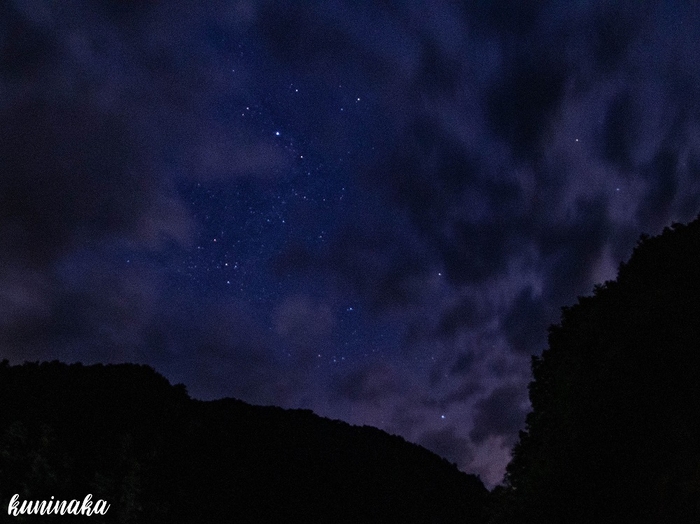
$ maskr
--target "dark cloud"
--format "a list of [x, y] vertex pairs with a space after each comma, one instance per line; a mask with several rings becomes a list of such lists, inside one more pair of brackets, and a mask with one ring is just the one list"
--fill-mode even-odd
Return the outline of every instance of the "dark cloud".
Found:
[[461, 330], [468, 327], [475, 326], [480, 322], [486, 321], [487, 313], [481, 310], [478, 304], [472, 299], [465, 298], [456, 305], [443, 312], [439, 321], [438, 328], [438, 334], [445, 337], [454, 337]]
[[513, 443], [516, 439], [518, 430], [524, 426], [526, 412], [523, 408], [523, 402], [526, 396], [521, 386], [507, 385], [496, 389], [487, 397], [476, 404], [475, 408], [474, 425], [469, 435], [475, 443], [482, 443], [491, 436], [502, 436]]
[[333, 62], [340, 55], [344, 55], [356, 48], [356, 44], [345, 31], [341, 22], [332, 18], [327, 10], [308, 9], [311, 6], [300, 3], [281, 5], [273, 3], [265, 3], [258, 17], [258, 25], [260, 33], [272, 54], [285, 64], [303, 68], [320, 68], [324, 70], [335, 69]]
[[402, 405], [393, 411], [391, 421], [391, 426], [397, 434], [401, 434], [410, 435], [418, 428], [424, 427], [427, 417], [426, 415], [415, 409], [415, 407], [411, 405]]
[[154, 321], [160, 303], [158, 287], [162, 278], [152, 266], [135, 264], [129, 268], [102, 253], [81, 253], [65, 259], [53, 271], [40, 273], [23, 270], [3, 274], [3, 286], [6, 291], [3, 297], [4, 321], [0, 327], [0, 346], [7, 357], [20, 360], [29, 359], [55, 359], [112, 362], [129, 360], [144, 361], [144, 334], [150, 323]]
[[678, 170], [680, 159], [678, 153], [669, 148], [660, 149], [649, 164], [640, 169], [642, 177], [647, 180], [647, 190], [645, 198], [640, 204], [637, 213], [637, 217], [640, 222], [653, 224], [657, 228], [665, 223], [672, 212], [672, 205], [678, 189]]
[[420, 290], [415, 288], [414, 278], [424, 273], [428, 265], [425, 256], [412, 245], [412, 240], [406, 237], [404, 233], [385, 226], [380, 226], [370, 231], [359, 231], [354, 228], [345, 230], [337, 241], [333, 244], [328, 256], [328, 270], [340, 276], [342, 283], [351, 282], [361, 296], [371, 299], [370, 305], [380, 310], [397, 306], [406, 306], [413, 302]]
[[[180, 316], [182, 327], [166, 335], [170, 343], [167, 353], [162, 354], [163, 362], [161, 366], [171, 374], [186, 378], [192, 393], [198, 397], [208, 399], [234, 396], [258, 404], [285, 404], [287, 383], [296, 377], [284, 377], [284, 366], [272, 355], [273, 341], [266, 333], [264, 328], [243, 303], [232, 300], [216, 302], [205, 307], [198, 303], [199, 311], [192, 311], [192, 305], [185, 306], [182, 312], [187, 312], [195, 318], [184, 319]], [[163, 333], [162, 328], [174, 323], [170, 322], [156, 322], [153, 327]]]
[[442, 429], [427, 432], [422, 435], [419, 440], [419, 444], [439, 455], [451, 462], [458, 465], [469, 464], [472, 458], [472, 453], [468, 441], [464, 438], [458, 437], [454, 427], [447, 427]]
[[640, 34], [641, 28], [637, 19], [639, 10], [635, 8], [626, 10], [619, 6], [608, 6], [608, 8], [594, 15], [591, 23], [592, 29], [591, 49], [600, 74], [612, 74], [621, 64], [629, 47]]
[[348, 373], [334, 381], [333, 392], [337, 398], [354, 402], [373, 404], [377, 406], [388, 397], [394, 396], [402, 391], [401, 380], [392, 366], [379, 363], [368, 365]]
[[464, 353], [459, 356], [453, 365], [450, 369], [450, 373], [458, 375], [467, 375], [471, 370], [475, 356], [471, 353]]
[[441, 129], [440, 122], [433, 117], [419, 113], [399, 139], [394, 149], [378, 167], [377, 177], [389, 176], [384, 180], [386, 189], [392, 199], [409, 210], [421, 230], [431, 232], [439, 225], [440, 213], [444, 212], [443, 206], [458, 203], [462, 192], [473, 183], [479, 172], [479, 158], [468, 150], [452, 136]]
[[112, 237], [121, 237], [149, 248], [168, 238], [184, 243], [189, 241], [191, 225], [185, 211], [175, 200], [166, 183], [152, 170], [123, 118], [75, 104], [52, 104], [41, 100], [18, 105], [0, 115], [0, 119], [8, 126], [0, 145], [1, 166], [0, 185], [1, 227], [5, 256], [24, 257], [23, 262], [33, 265], [44, 263], [74, 247]]
[[422, 293], [419, 280], [427, 271], [430, 262], [415, 240], [407, 236], [405, 231], [388, 224], [373, 224], [373, 228], [361, 229], [354, 226], [344, 227], [323, 251], [312, 251], [302, 244], [293, 244], [277, 256], [274, 262], [275, 271], [280, 275], [320, 273], [325, 277], [331, 277], [331, 281], [341, 289], [342, 293], [362, 297], [372, 309], [380, 312], [397, 307], [406, 307], [415, 302]]
[[481, 393], [483, 389], [482, 385], [466, 377], [459, 387], [454, 391], [446, 395], [442, 400], [445, 406], [452, 404], [460, 404], [473, 399], [477, 393]]
[[275, 338], [260, 321], [248, 304], [232, 298], [225, 299], [205, 298], [192, 299], [197, 290], [188, 295], [179, 293], [162, 297], [150, 318], [144, 321], [131, 360], [146, 362], [155, 367], [173, 382], [185, 382], [191, 395], [205, 400], [233, 396], [257, 404], [289, 405], [292, 394], [300, 390], [304, 376], [303, 369], [289, 368], [284, 357], [275, 351]]
[[473, 223], [461, 220], [456, 221], [450, 225], [449, 235], [440, 242], [440, 250], [449, 276], [455, 284], [480, 283], [491, 277], [505, 272], [508, 264], [509, 257], [514, 255], [524, 247], [525, 237], [520, 235], [517, 224], [506, 219], [495, 218], [487, 221]]
[[541, 297], [535, 297], [532, 287], [528, 287], [519, 293], [504, 320], [503, 327], [507, 340], [515, 351], [519, 351], [527, 353], [540, 353], [546, 343], [547, 327], [555, 320]]
[[567, 220], [542, 229], [540, 241], [542, 252], [551, 265], [547, 273], [548, 278], [546, 282], [548, 299], [556, 303], [562, 303], [574, 293], [591, 285], [592, 271], [612, 234], [613, 226], [609, 218], [607, 202], [602, 198], [590, 201], [579, 199]]
[[565, 65], [560, 63], [549, 63], [540, 56], [536, 62], [519, 66], [504, 79], [500, 79], [488, 93], [487, 110], [491, 127], [496, 136], [507, 141], [518, 158], [531, 161], [539, 160], [544, 145], [543, 140], [548, 134], [551, 119], [556, 115], [556, 111], [561, 103], [568, 75]]
[[460, 66], [458, 57], [445, 53], [436, 38], [429, 38], [424, 36], [422, 40], [420, 64], [420, 68], [416, 76], [416, 83], [423, 88], [430, 89], [423, 95], [434, 96], [450, 95], [460, 88]]
[[[700, 194], [691, 192], [686, 192], [677, 195], [680, 201], [678, 206], [679, 212], [683, 216], [688, 216], [700, 209]], [[700, 173], [700, 159], [693, 153], [687, 161], [687, 173]]]
[[328, 304], [314, 302], [309, 296], [299, 294], [285, 298], [277, 307], [273, 313], [273, 326], [276, 334], [280, 336], [289, 347], [288, 352], [293, 353], [293, 357], [300, 362], [310, 362], [317, 358], [318, 352], [326, 349], [330, 341], [330, 336], [335, 325], [336, 320]]
[[635, 158], [635, 148], [639, 140], [639, 135], [643, 133], [640, 108], [630, 92], [624, 92], [617, 95], [611, 102], [607, 112], [603, 130], [602, 154], [604, 159], [627, 170], [633, 167]]
[[499, 34], [514, 35], [522, 36], [533, 30], [541, 13], [552, 7], [552, 2], [524, 3], [513, 0], [505, 0], [486, 4], [470, 4], [470, 18], [475, 19], [482, 23], [487, 24], [489, 30]]

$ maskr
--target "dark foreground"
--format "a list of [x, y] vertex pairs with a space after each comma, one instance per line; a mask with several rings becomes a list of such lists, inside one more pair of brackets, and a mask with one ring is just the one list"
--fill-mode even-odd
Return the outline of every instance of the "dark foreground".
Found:
[[[233, 399], [205, 402], [189, 399], [184, 386], [171, 386], [167, 380], [145, 365], [70, 366], [57, 362], [11, 366], [6, 361], [0, 364], [0, 510], [4, 515], [14, 494], [22, 500], [83, 500], [88, 493], [111, 504], [105, 516], [93, 515], [89, 521], [161, 523], [298, 522], [391, 522], [484, 523], [484, 504], [488, 492], [477, 478], [465, 474], [427, 450], [370, 427], [358, 427], [321, 418], [308, 411], [252, 406]], [[66, 521], [85, 516], [14, 516], [15, 522]]]

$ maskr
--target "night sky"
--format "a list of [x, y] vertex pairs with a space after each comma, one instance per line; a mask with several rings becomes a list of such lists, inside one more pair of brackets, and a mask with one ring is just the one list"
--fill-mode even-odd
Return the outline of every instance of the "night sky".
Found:
[[0, 0], [0, 357], [15, 363], [39, 360], [146, 363], [202, 400], [233, 396], [251, 403], [310, 409], [323, 416], [378, 427], [429, 448], [491, 486], [499, 482], [529, 405], [530, 357], [546, 348], [547, 325], [559, 321], [560, 309], [614, 276], [642, 233], [657, 234], [664, 226], [696, 218], [700, 205], [700, 6], [691, 1], [333, 1], [214, 0], [205, 2]]

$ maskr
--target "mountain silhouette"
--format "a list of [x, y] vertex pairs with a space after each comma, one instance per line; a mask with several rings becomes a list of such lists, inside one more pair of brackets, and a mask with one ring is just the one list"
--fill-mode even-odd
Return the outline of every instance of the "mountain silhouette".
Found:
[[[201, 402], [190, 398], [182, 385], [173, 386], [150, 367], [130, 364], [89, 366], [56, 362], [28, 363], [13, 367], [5, 360], [0, 365], [0, 500], [3, 514], [14, 494], [21, 500], [82, 500], [88, 493], [111, 504], [106, 515], [90, 517], [94, 521], [129, 523], [334, 522], [485, 523], [485, 504], [488, 492], [478, 478], [461, 472], [452, 464], [423, 448], [371, 427], [359, 427], [318, 417], [310, 411], [253, 406], [234, 399]], [[14, 516], [17, 522], [41, 519], [51, 522], [82, 516]]]

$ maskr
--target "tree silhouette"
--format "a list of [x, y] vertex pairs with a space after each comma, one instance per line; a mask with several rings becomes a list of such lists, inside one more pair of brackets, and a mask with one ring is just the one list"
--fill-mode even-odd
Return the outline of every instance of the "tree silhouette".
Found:
[[580, 298], [574, 307], [564, 308], [560, 324], [550, 328], [548, 349], [532, 361], [533, 378], [529, 389], [532, 409], [507, 469], [505, 486], [493, 492], [492, 523], [511, 523], [700, 522], [700, 334], [700, 218], [687, 225], [676, 224], [655, 238], [643, 236], [628, 263], [620, 266], [617, 280], [595, 287], [593, 296]]

